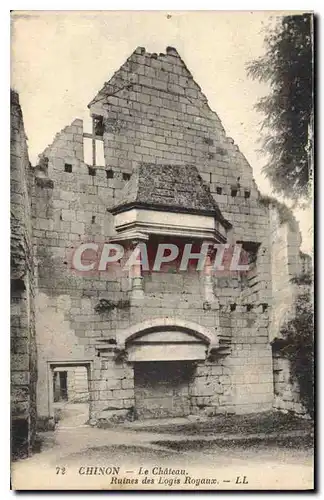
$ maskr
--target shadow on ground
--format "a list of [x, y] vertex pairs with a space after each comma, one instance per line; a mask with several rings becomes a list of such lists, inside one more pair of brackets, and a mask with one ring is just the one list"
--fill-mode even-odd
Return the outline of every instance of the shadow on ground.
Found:
[[136, 431], [144, 431], [156, 433], [179, 434], [190, 436], [195, 435], [218, 434], [236, 434], [241, 436], [260, 433], [264, 434], [279, 433], [304, 430], [311, 432], [313, 429], [313, 422], [310, 420], [299, 418], [291, 414], [285, 414], [277, 412], [263, 412], [263, 413], [240, 415], [219, 415], [215, 417], [193, 421], [189, 419], [183, 419], [183, 423], [172, 423], [170, 419], [167, 421], [149, 421], [135, 422], [126, 426]]

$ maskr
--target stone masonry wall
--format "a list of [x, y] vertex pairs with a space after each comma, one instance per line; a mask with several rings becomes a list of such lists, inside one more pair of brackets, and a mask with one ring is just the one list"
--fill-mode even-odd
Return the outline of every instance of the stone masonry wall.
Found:
[[[83, 161], [83, 129], [81, 120], [76, 120], [59, 134], [41, 156], [39, 164], [35, 169], [36, 181], [35, 194], [33, 198], [34, 232], [34, 243], [38, 266], [38, 289], [36, 305], [39, 379], [37, 393], [38, 412], [40, 419], [48, 417], [48, 381], [47, 361], [76, 361], [93, 360], [91, 371], [90, 389], [94, 403], [90, 410], [94, 413], [100, 410], [108, 392], [100, 393], [101, 369], [102, 363], [95, 351], [96, 338], [109, 335], [117, 329], [129, 324], [129, 311], [114, 310], [109, 316], [98, 314], [95, 309], [101, 299], [117, 301], [126, 297], [129, 280], [119, 281], [117, 277], [105, 274], [81, 275], [72, 271], [70, 253], [83, 241], [92, 241], [103, 242], [114, 232], [110, 215], [106, 209], [113, 189], [104, 169], [94, 177], [89, 174], [88, 167]], [[65, 165], [72, 165], [72, 172], [65, 172]], [[43, 162], [47, 163], [46, 169], [41, 168]], [[124, 399], [128, 399], [128, 393], [124, 393]], [[120, 181], [120, 187], [126, 184]]]
[[285, 321], [295, 312], [293, 307], [298, 291], [298, 286], [293, 284], [291, 280], [302, 272], [302, 261], [300, 255], [301, 236], [296, 221], [281, 221], [279, 212], [277, 208], [273, 206], [270, 209], [270, 237], [272, 250], [271, 259], [272, 295], [272, 317], [270, 335], [271, 341], [280, 337], [280, 329]]
[[31, 199], [32, 183], [26, 138], [18, 94], [11, 90], [11, 208], [11, 330], [11, 382], [12, 450], [14, 455], [22, 456], [30, 453], [35, 439], [36, 419], [36, 382], [37, 378], [34, 306], [35, 289], [31, 218]]
[[280, 411], [287, 412], [292, 412], [299, 415], [306, 415], [307, 411], [300, 402], [300, 394], [298, 381], [292, 376], [290, 361], [281, 355], [280, 352], [275, 353], [273, 358], [274, 374], [274, 408]]
[[[106, 164], [95, 169], [95, 176], [83, 160], [83, 130], [81, 120], [76, 120], [57, 135], [51, 145], [45, 150], [35, 171], [36, 185], [33, 201], [34, 242], [38, 265], [37, 329], [39, 360], [38, 409], [41, 416], [48, 413], [46, 394], [48, 382], [45, 361], [49, 359], [93, 359], [91, 389], [94, 402], [93, 416], [108, 408], [107, 398], [127, 411], [133, 407], [134, 397], [132, 368], [122, 363], [118, 368], [109, 357], [95, 356], [98, 338], [114, 339], [115, 331], [150, 318], [167, 317], [183, 318], [217, 330], [231, 342], [227, 354], [214, 362], [223, 366], [223, 392], [215, 405], [225, 409], [246, 412], [270, 408], [273, 399], [271, 350], [267, 333], [271, 303], [270, 268], [270, 251], [268, 209], [259, 203], [259, 194], [252, 176], [252, 169], [231, 139], [227, 137], [217, 115], [210, 110], [206, 99], [176, 51], [170, 47], [164, 55], [148, 54], [139, 47], [90, 104], [90, 114], [103, 116], [105, 127], [103, 138]], [[165, 286], [164, 294], [148, 293], [143, 300], [134, 301], [127, 307], [119, 307], [117, 302], [129, 299], [129, 280], [102, 272], [80, 276], [69, 268], [69, 254], [83, 241], [103, 242], [115, 235], [110, 207], [118, 201], [121, 190], [127, 181], [123, 174], [130, 173], [139, 161], [173, 164], [196, 164], [224, 215], [233, 225], [228, 242], [251, 242], [260, 244], [255, 269], [245, 284], [231, 279], [220, 281], [215, 279], [214, 290], [218, 301], [209, 308], [204, 307], [204, 297], [193, 293], [179, 295], [176, 290]], [[116, 304], [110, 311], [98, 313], [95, 308], [103, 298]]]
[[78, 367], [68, 372], [68, 391], [70, 391], [70, 396], [68, 397], [76, 402], [81, 402], [88, 401], [89, 397], [88, 386], [87, 371], [85, 367]]
[[[272, 363], [267, 334], [269, 310], [262, 312], [266, 308], [271, 307], [269, 232], [268, 208], [259, 203], [259, 196], [249, 164], [232, 140], [227, 137], [218, 117], [209, 107], [206, 98], [176, 51], [169, 47], [165, 54], [149, 54], [139, 47], [103, 88], [89, 105], [91, 114], [102, 116], [105, 124], [104, 140], [106, 167], [116, 172], [130, 172], [139, 161], [174, 164], [194, 163], [198, 168], [204, 181], [209, 187], [223, 214], [234, 226], [228, 242], [243, 241], [260, 243], [255, 276], [250, 276], [250, 284], [243, 289], [229, 281], [229, 286], [220, 284], [216, 279], [215, 291], [221, 307], [220, 318], [222, 330], [232, 336], [234, 360], [230, 368], [232, 375], [232, 394], [228, 395], [228, 401], [233, 401], [233, 394], [241, 390], [240, 386], [242, 367], [253, 361], [256, 372], [260, 365], [260, 378], [251, 375], [251, 394], [256, 383], [262, 396], [250, 396], [252, 406], [248, 404], [249, 396], [236, 395], [246, 409], [260, 407], [256, 400], [264, 401], [266, 407], [272, 401]], [[164, 296], [163, 304], [150, 296], [145, 308], [133, 313], [137, 318], [150, 316], [160, 304], [171, 314], [181, 317], [194, 318], [207, 326], [215, 325], [218, 312], [204, 311], [201, 303], [183, 304], [180, 298], [176, 306], [171, 292], [169, 300]], [[251, 307], [261, 315], [255, 323], [255, 313], [247, 309]], [[231, 313], [231, 306], [234, 302], [237, 308], [236, 314]], [[254, 344], [254, 353], [250, 355], [248, 345]], [[117, 189], [114, 196], [118, 199]]]
[[302, 288], [292, 283], [292, 279], [303, 273], [305, 265], [300, 251], [301, 237], [297, 223], [292, 216], [289, 220], [283, 220], [282, 211], [272, 204], [270, 208], [270, 236], [272, 248], [271, 272], [272, 278], [272, 314], [270, 326], [270, 340], [273, 344], [273, 365], [274, 387], [274, 408], [283, 411], [290, 411], [302, 415], [307, 412], [300, 402], [298, 382], [293, 375], [289, 359], [280, 351], [280, 341], [285, 340], [280, 329], [295, 315], [295, 301]]

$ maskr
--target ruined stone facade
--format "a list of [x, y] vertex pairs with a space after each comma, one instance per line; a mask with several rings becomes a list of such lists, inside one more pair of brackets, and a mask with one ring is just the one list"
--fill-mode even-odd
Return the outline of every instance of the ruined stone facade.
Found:
[[[288, 309], [293, 305], [288, 279], [302, 269], [299, 254], [300, 237], [297, 226], [293, 231], [278, 219], [275, 207], [263, 202], [252, 175], [252, 169], [232, 139], [227, 136], [217, 115], [209, 107], [205, 96], [175, 49], [168, 47], [165, 54], [150, 54], [139, 47], [88, 105], [93, 119], [93, 134], [84, 134], [82, 121], [77, 119], [59, 133], [40, 156], [39, 164], [35, 168], [32, 206], [33, 238], [36, 263], [36, 331], [38, 359], [37, 409], [40, 420], [53, 421], [53, 373], [59, 366], [84, 366], [88, 370], [90, 423], [99, 424], [103, 421], [196, 414], [213, 415], [226, 412], [245, 413], [272, 409], [274, 402], [274, 364], [271, 344], [278, 335], [283, 301]], [[239, 273], [216, 275], [194, 272], [145, 272], [136, 266], [129, 275], [103, 272], [78, 273], [71, 269], [71, 254], [83, 242], [122, 242], [127, 254], [143, 241], [152, 249], [159, 243], [174, 240], [185, 243], [240, 243], [251, 258], [250, 271], [243, 276]], [[84, 162], [84, 142], [87, 138], [93, 142], [93, 164]], [[96, 164], [96, 146], [99, 142], [104, 151], [104, 164]]]

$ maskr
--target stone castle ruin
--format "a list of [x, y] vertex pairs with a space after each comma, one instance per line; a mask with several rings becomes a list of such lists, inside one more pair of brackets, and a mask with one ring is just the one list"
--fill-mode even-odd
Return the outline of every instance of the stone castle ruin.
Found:
[[[193, 415], [211, 416], [221, 413], [246, 413], [277, 409], [305, 412], [298, 398], [298, 388], [290, 376], [289, 365], [273, 352], [272, 345], [279, 338], [282, 324], [291, 313], [298, 289], [291, 284], [291, 278], [301, 273], [305, 262], [299, 250], [301, 239], [297, 224], [282, 220], [278, 206], [260, 195], [249, 164], [232, 139], [228, 137], [217, 114], [210, 109], [206, 98], [176, 50], [169, 46], [164, 54], [147, 53], [144, 48], [137, 48], [88, 105], [93, 124], [92, 133], [85, 133], [81, 119], [76, 119], [62, 130], [40, 156], [38, 165], [32, 167], [29, 163], [23, 122], [17, 94], [12, 91], [12, 205], [12, 373], [13, 427], [18, 442], [32, 443], [36, 420], [48, 429], [54, 422], [54, 379], [64, 366], [71, 370], [82, 366], [88, 382], [91, 425], [125, 420]], [[240, 244], [249, 257], [250, 267], [247, 273], [217, 274], [169, 270], [156, 272], [135, 265], [129, 275], [101, 272], [78, 274], [71, 269], [68, 254], [84, 241], [102, 244], [107, 241], [121, 242], [127, 254], [143, 241], [152, 249], [165, 242], [228, 244]], [[92, 163], [85, 163], [83, 150], [87, 141], [91, 145]], [[98, 162], [99, 151], [103, 152], [104, 161]]]

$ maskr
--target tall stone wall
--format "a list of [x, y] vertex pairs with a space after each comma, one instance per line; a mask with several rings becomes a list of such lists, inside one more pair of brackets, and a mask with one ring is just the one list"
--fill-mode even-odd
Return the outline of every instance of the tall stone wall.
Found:
[[[117, 311], [105, 318], [94, 310], [101, 299], [116, 301], [126, 297], [123, 281], [106, 273], [80, 274], [71, 270], [71, 253], [84, 241], [104, 242], [114, 233], [111, 215], [107, 211], [109, 196], [113, 189], [104, 169], [95, 176], [89, 175], [88, 167], [83, 161], [83, 125], [81, 120], [75, 120], [72, 124], [59, 133], [40, 158], [39, 165], [35, 167], [36, 185], [33, 201], [35, 255], [38, 263], [38, 290], [36, 302], [39, 383], [37, 389], [37, 404], [40, 419], [48, 417], [48, 388], [51, 383], [46, 361], [59, 361], [63, 362], [93, 360], [91, 374], [94, 381], [101, 369], [101, 359], [95, 355], [96, 338], [109, 335], [119, 327], [129, 324], [128, 311]], [[99, 397], [99, 392], [90, 380], [90, 388], [94, 401]], [[72, 166], [71, 171], [65, 171], [65, 165]]]
[[[217, 328], [219, 334], [228, 340], [228, 350], [213, 363], [222, 366], [223, 391], [212, 405], [223, 411], [254, 411], [271, 408], [273, 398], [271, 349], [269, 345], [268, 330], [271, 311], [271, 276], [268, 208], [261, 204], [250, 166], [231, 139], [227, 137], [218, 117], [209, 107], [206, 98], [175, 50], [168, 47], [166, 54], [149, 54], [139, 47], [89, 105], [91, 114], [103, 116], [105, 164], [90, 170], [83, 157], [83, 129], [81, 120], [77, 120], [57, 134], [52, 144], [45, 150], [35, 171], [35, 193], [33, 198], [34, 242], [38, 265], [37, 330], [39, 361], [38, 408], [40, 415], [46, 416], [48, 412], [46, 397], [49, 382], [46, 364], [47, 360], [89, 359], [93, 362], [90, 388], [94, 402], [93, 414], [97, 414], [112, 406], [126, 409], [133, 407], [134, 397], [132, 369], [121, 361], [119, 366], [108, 357], [95, 355], [98, 338], [115, 339], [116, 331], [148, 319], [170, 317], [193, 321], [206, 327]], [[109, 209], [119, 201], [121, 191], [134, 167], [141, 161], [172, 164], [194, 163], [210, 189], [223, 214], [234, 226], [228, 237], [229, 243], [257, 244], [256, 263], [246, 279], [230, 276], [216, 277], [214, 281], [215, 305], [206, 308], [199, 280], [187, 284], [182, 295], [178, 293], [179, 284], [161, 275], [163, 293], [157, 293], [158, 282], [147, 283], [145, 299], [129, 302], [129, 279], [104, 272], [82, 275], [70, 269], [70, 254], [83, 241], [103, 242], [116, 234]], [[97, 306], [103, 299], [115, 304], [109, 311], [98, 312]]]
[[282, 210], [274, 205], [270, 205], [270, 237], [272, 250], [271, 255], [272, 301], [272, 313], [270, 335], [270, 341], [280, 337], [280, 329], [283, 325], [294, 313], [294, 303], [298, 293], [298, 286], [293, 284], [291, 280], [295, 277], [302, 273], [302, 261], [300, 251], [301, 237], [297, 223], [291, 215], [290, 220], [283, 220]]
[[300, 394], [299, 385], [293, 372], [290, 361], [282, 348], [285, 338], [281, 329], [296, 315], [296, 299], [304, 289], [291, 281], [305, 272], [309, 271], [309, 258], [300, 252], [301, 236], [297, 222], [287, 208], [275, 202], [270, 202], [270, 237], [272, 250], [271, 255], [272, 299], [272, 311], [269, 334], [273, 349], [274, 406], [279, 411], [290, 411], [303, 416], [307, 413], [300, 401]]
[[35, 296], [35, 286], [32, 235], [31, 196], [33, 185], [29, 162], [27, 146], [22, 114], [18, 95], [15, 91], [11, 91], [11, 213], [11, 357], [11, 382], [12, 450], [13, 454], [20, 456], [28, 455], [32, 448], [35, 439], [36, 419], [36, 383], [37, 377], [34, 304]]
[[[174, 48], [168, 48], [165, 54], [150, 54], [139, 47], [97, 95], [89, 106], [92, 116], [102, 116], [105, 125], [104, 142], [106, 166], [117, 174], [121, 172], [131, 173], [138, 162], [146, 162], [173, 164], [192, 163], [197, 166], [204, 181], [209, 187], [224, 216], [233, 224], [233, 230], [229, 237], [229, 242], [241, 241], [260, 243], [256, 266], [245, 286], [230, 278], [216, 278], [214, 290], [220, 305], [220, 319], [222, 331], [232, 338], [234, 358], [228, 357], [232, 364], [228, 369], [232, 375], [231, 393], [227, 395], [227, 402], [232, 401], [235, 405], [242, 404], [242, 410], [262, 407], [254, 401], [264, 399], [265, 406], [272, 403], [272, 364], [267, 332], [271, 302], [271, 289], [268, 208], [259, 203], [259, 194], [252, 176], [252, 169], [232, 139], [227, 137], [218, 116], [210, 109], [206, 98]], [[184, 306], [179, 299], [176, 309], [169, 311], [174, 315], [196, 319], [206, 325], [215, 325], [218, 313], [205, 312], [197, 301]], [[260, 380], [255, 373], [251, 375], [250, 396], [243, 397], [241, 390], [242, 366], [256, 364], [255, 372], [260, 368]], [[133, 312], [139, 317], [150, 316], [159, 303], [150, 296], [149, 301], [153, 308]], [[266, 396], [252, 396], [256, 392], [254, 384], [260, 384], [260, 392]], [[254, 343], [253, 354], [249, 353], [250, 343]], [[171, 292], [170, 303], [174, 302]], [[118, 191], [114, 194], [118, 201]]]

